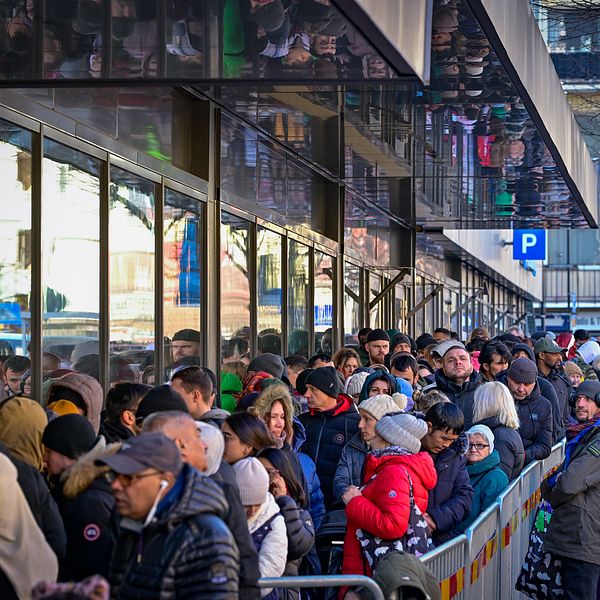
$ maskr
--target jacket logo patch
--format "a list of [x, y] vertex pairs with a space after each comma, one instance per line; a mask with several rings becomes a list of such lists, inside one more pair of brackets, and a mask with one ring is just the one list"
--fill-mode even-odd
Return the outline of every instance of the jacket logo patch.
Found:
[[388, 496], [391, 498], [395, 498], [397, 496], [397, 492], [395, 490], [391, 490], [388, 492]]
[[96, 524], [89, 524], [84, 527], [83, 533], [84, 539], [90, 542], [96, 541], [100, 536], [100, 527]]
[[337, 433], [334, 438], [335, 442], [339, 444], [343, 444], [345, 442], [345, 438], [344, 434], [340, 433]]

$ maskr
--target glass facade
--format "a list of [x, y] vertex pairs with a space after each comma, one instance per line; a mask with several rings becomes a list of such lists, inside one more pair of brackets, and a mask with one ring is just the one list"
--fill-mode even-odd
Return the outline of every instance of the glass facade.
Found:
[[305, 245], [290, 238], [288, 245], [288, 341], [287, 348], [289, 354], [297, 354], [309, 358], [311, 321], [310, 316], [311, 311], [310, 268], [310, 249]]
[[315, 251], [314, 256], [314, 314], [315, 352], [332, 355], [334, 347], [333, 325], [334, 321], [334, 295], [333, 291], [334, 279], [334, 259], [329, 255], [320, 251]]

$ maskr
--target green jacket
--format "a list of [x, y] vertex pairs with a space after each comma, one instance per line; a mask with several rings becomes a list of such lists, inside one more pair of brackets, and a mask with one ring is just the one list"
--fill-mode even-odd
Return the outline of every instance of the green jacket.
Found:
[[474, 493], [471, 511], [468, 517], [456, 527], [453, 534], [458, 535], [462, 533], [478, 518], [480, 514], [494, 502], [502, 491], [508, 487], [509, 483], [508, 475], [500, 468], [500, 455], [496, 449], [489, 456], [477, 463], [468, 464], [466, 468], [470, 478], [470, 483], [474, 489]]

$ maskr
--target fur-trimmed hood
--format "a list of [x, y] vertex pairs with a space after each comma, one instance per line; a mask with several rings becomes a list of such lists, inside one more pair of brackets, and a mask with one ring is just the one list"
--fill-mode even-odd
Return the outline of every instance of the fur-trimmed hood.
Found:
[[122, 443], [115, 443], [107, 446], [103, 437], [101, 436], [95, 446], [87, 453], [83, 455], [70, 467], [61, 474], [60, 479], [62, 486], [62, 493], [67, 498], [74, 498], [80, 494], [90, 486], [95, 479], [108, 470], [108, 467], [95, 465], [95, 461], [101, 457], [114, 454], [120, 449]]
[[262, 419], [266, 421], [273, 405], [277, 401], [281, 402], [285, 413], [285, 426], [286, 440], [289, 444], [293, 436], [293, 420], [294, 410], [289, 389], [284, 383], [269, 385], [258, 397], [255, 401], [253, 407], [253, 412]]

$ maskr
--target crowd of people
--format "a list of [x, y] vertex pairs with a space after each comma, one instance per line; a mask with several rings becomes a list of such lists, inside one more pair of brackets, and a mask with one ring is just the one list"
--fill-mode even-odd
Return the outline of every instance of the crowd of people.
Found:
[[[43, 398], [31, 398], [29, 358], [21, 356], [2, 357], [2, 399], [0, 403], [0, 488], [8, 518], [0, 521], [0, 598], [9, 598], [95, 598], [193, 597], [198, 598], [321, 598], [320, 590], [258, 588], [258, 579], [303, 574], [363, 574], [377, 576], [381, 586], [400, 585], [403, 569], [417, 570], [436, 598], [436, 582], [416, 558], [465, 531], [531, 461], [545, 459], [556, 442], [567, 435], [567, 462], [545, 485], [547, 496], [559, 506], [572, 507], [574, 497], [588, 494], [599, 481], [589, 457], [600, 457], [600, 384], [597, 373], [600, 345], [586, 330], [555, 335], [543, 331], [529, 338], [518, 328], [491, 339], [486, 329], [478, 326], [465, 344], [444, 327], [414, 338], [398, 331], [366, 328], [358, 333], [358, 344], [329, 354], [279, 356], [269, 352], [223, 365], [220, 381], [212, 370], [198, 363], [198, 332], [183, 330], [174, 336], [167, 384], [141, 383], [145, 369], [133, 380], [112, 380], [105, 395], [96, 376], [60, 364], [53, 355], [45, 356]], [[578, 511], [557, 509], [556, 530], [549, 538], [583, 599], [585, 587], [600, 574], [582, 543], [597, 544], [598, 526], [591, 510], [597, 501], [593, 495]], [[96, 345], [73, 348], [74, 365], [97, 364]], [[365, 590], [343, 589], [339, 598], [363, 598]], [[573, 539], [583, 529], [590, 540]]]

